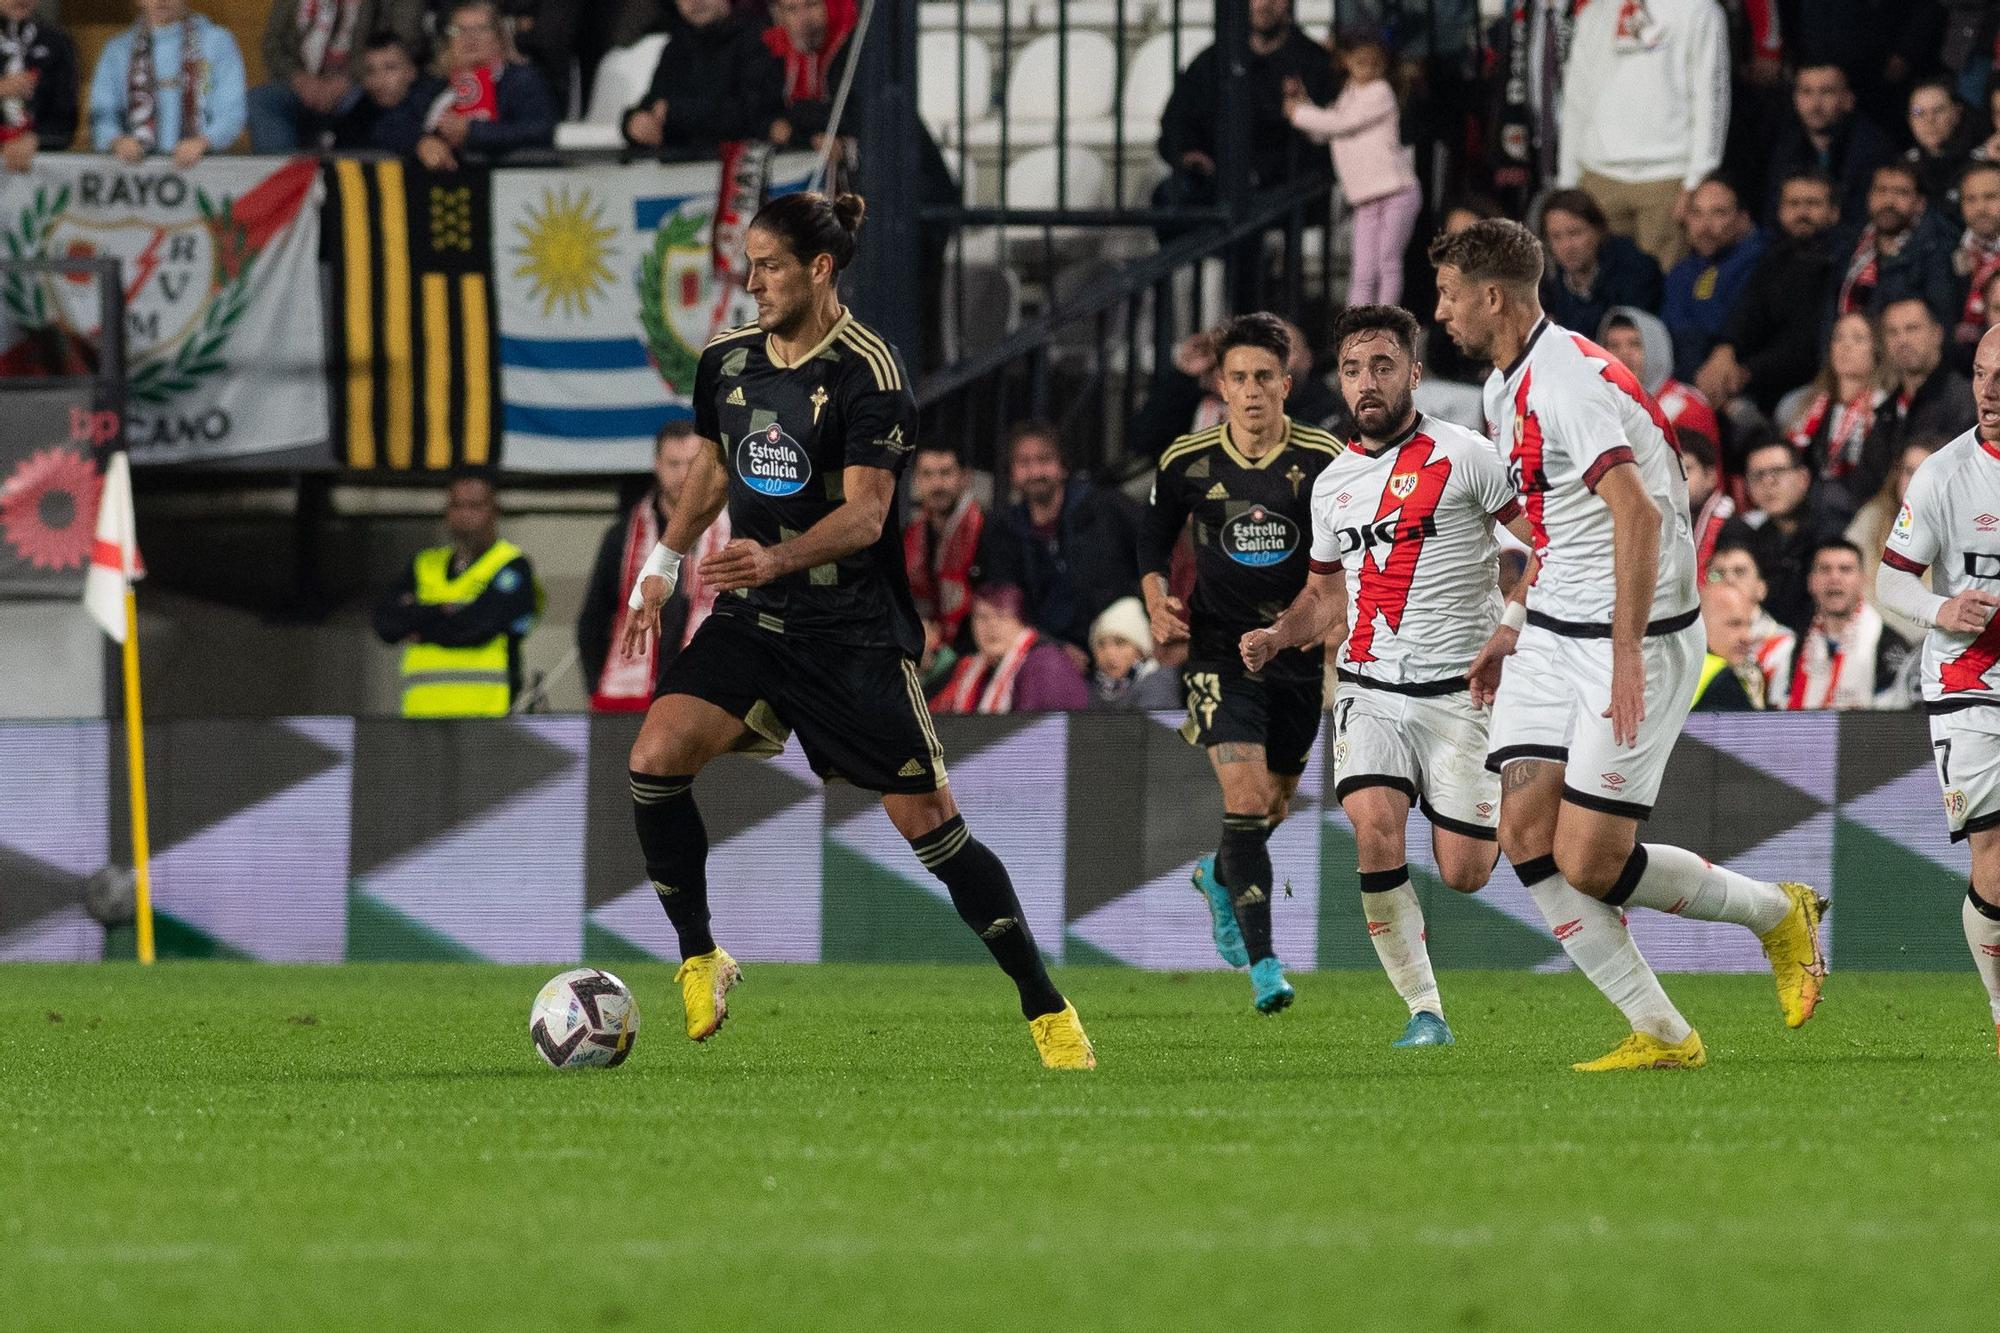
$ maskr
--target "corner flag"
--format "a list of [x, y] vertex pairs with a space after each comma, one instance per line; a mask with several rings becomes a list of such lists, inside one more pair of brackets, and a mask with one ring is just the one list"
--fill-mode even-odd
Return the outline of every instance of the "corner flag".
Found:
[[83, 599], [87, 611], [111, 639], [122, 644], [126, 642], [128, 621], [126, 599], [131, 582], [144, 574], [137, 547], [128, 455], [121, 449], [110, 456], [105, 470], [90, 566], [86, 576]]

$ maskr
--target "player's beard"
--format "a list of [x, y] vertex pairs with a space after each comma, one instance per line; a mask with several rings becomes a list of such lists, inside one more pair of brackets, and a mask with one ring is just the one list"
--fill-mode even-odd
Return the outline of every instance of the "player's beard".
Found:
[[1379, 400], [1381, 407], [1364, 405], [1353, 410], [1356, 422], [1364, 437], [1379, 442], [1387, 441], [1408, 421], [1413, 410], [1413, 394], [1407, 390], [1393, 398], [1385, 397]]

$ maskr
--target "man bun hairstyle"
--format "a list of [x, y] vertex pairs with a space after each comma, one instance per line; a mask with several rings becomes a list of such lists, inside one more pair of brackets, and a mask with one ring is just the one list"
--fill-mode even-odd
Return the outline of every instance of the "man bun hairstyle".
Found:
[[845, 269], [852, 260], [856, 249], [856, 238], [866, 212], [865, 199], [857, 194], [844, 193], [833, 199], [817, 191], [799, 191], [774, 198], [757, 211], [750, 224], [752, 229], [761, 230], [782, 240], [800, 262], [808, 265], [820, 253], [831, 255], [836, 273]]
[[1350, 339], [1367, 334], [1386, 333], [1394, 338], [1406, 353], [1414, 357], [1420, 332], [1419, 324], [1412, 313], [1398, 305], [1364, 305], [1344, 310], [1336, 323], [1334, 345], [1337, 355], [1342, 355]]
[[1505, 219], [1484, 219], [1454, 234], [1437, 236], [1427, 251], [1434, 266], [1456, 268], [1472, 282], [1493, 282], [1520, 290], [1532, 289], [1539, 283], [1543, 270], [1543, 248], [1533, 232], [1519, 223]]
[[1276, 357], [1282, 367], [1288, 366], [1292, 349], [1291, 335], [1283, 319], [1269, 312], [1255, 312], [1235, 317], [1222, 326], [1216, 340], [1216, 357], [1219, 365], [1231, 349], [1237, 347], [1251, 347], [1268, 351]]

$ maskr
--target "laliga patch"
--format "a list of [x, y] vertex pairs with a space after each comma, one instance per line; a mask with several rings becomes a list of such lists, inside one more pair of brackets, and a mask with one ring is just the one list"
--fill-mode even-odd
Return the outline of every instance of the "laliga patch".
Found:
[[1268, 567], [1282, 562], [1298, 548], [1300, 537], [1299, 527], [1287, 516], [1258, 505], [1224, 522], [1220, 534], [1220, 544], [1226, 555], [1236, 563], [1252, 567]]
[[1893, 530], [1896, 534], [1906, 535], [1911, 531], [1913, 524], [1913, 513], [1910, 506], [1906, 501], [1899, 509]]
[[736, 467], [740, 479], [753, 490], [770, 497], [789, 497], [802, 491], [813, 474], [809, 454], [775, 422], [762, 430], [749, 433], [742, 437], [736, 449]]

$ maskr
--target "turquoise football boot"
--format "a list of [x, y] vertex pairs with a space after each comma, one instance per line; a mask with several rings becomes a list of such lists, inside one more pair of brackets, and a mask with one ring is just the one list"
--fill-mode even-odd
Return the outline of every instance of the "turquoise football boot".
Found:
[[1409, 1048], [1433, 1046], [1449, 1046], [1455, 1044], [1452, 1032], [1441, 1017], [1428, 1011], [1420, 1011], [1411, 1017], [1401, 1037], [1391, 1043], [1394, 1048]]
[[1274, 1014], [1288, 1008], [1295, 1000], [1295, 991], [1285, 978], [1280, 960], [1274, 956], [1260, 961], [1251, 967], [1250, 973], [1254, 989], [1254, 1004], [1259, 1013]]
[[1193, 886], [1207, 901], [1211, 916], [1211, 928], [1214, 945], [1221, 958], [1234, 968], [1248, 967], [1247, 951], [1227, 891], [1216, 875], [1215, 856], [1211, 854], [1198, 861], [1192, 876]]

